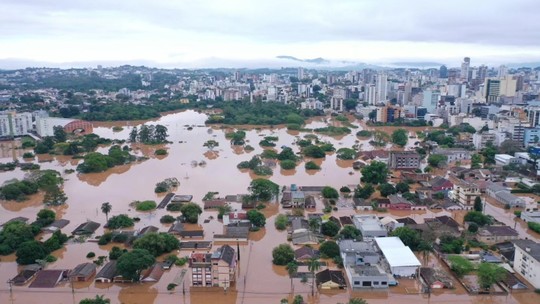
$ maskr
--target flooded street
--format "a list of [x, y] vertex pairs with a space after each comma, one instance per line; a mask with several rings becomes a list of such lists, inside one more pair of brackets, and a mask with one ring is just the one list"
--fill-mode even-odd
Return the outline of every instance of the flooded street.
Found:
[[[80, 160], [64, 156], [39, 155], [35, 161], [41, 165], [41, 169], [53, 169], [59, 171], [65, 179], [64, 190], [68, 198], [66, 205], [50, 208], [60, 217], [71, 221], [62, 231], [68, 235], [81, 223], [91, 219], [102, 224], [95, 235], [104, 234], [105, 215], [100, 210], [102, 202], [108, 202], [113, 206], [109, 217], [124, 213], [141, 219], [133, 229], [140, 229], [149, 225], [157, 226], [161, 232], [166, 232], [170, 225], [160, 223], [159, 219], [167, 213], [177, 217], [179, 213], [160, 209], [150, 212], [138, 212], [129, 205], [135, 200], [154, 200], [159, 203], [165, 194], [154, 194], [155, 184], [167, 178], [175, 177], [181, 182], [175, 193], [193, 196], [193, 201], [202, 205], [202, 198], [209, 191], [219, 192], [218, 196], [247, 193], [251, 180], [258, 177], [252, 173], [240, 171], [235, 165], [263, 151], [258, 142], [266, 136], [278, 136], [275, 151], [280, 151], [282, 146], [292, 147], [296, 153], [300, 150], [293, 142], [309, 133], [294, 131], [287, 131], [285, 127], [248, 129], [245, 144], [253, 147], [254, 151], [246, 152], [244, 148], [231, 146], [224, 133], [233, 129], [219, 126], [204, 126], [207, 115], [191, 111], [166, 115], [148, 124], [164, 124], [169, 130], [171, 144], [156, 146], [131, 145], [134, 154], [148, 156], [148, 160], [112, 168], [103, 173], [81, 174], [64, 172], [68, 169], [75, 169]], [[17, 274], [18, 270], [14, 255], [0, 257], [0, 303], [77, 303], [84, 298], [104, 295], [114, 303], [199, 303], [203, 304], [226, 303], [278, 303], [283, 298], [292, 299], [290, 279], [284, 267], [272, 265], [271, 248], [287, 241], [287, 233], [274, 229], [274, 219], [278, 213], [286, 211], [272, 201], [263, 211], [267, 217], [266, 228], [250, 234], [250, 242], [240, 245], [240, 259], [236, 286], [226, 291], [216, 288], [190, 288], [190, 273], [186, 274], [183, 286], [177, 286], [174, 291], [167, 291], [167, 287], [185, 266], [168, 269], [158, 283], [112, 284], [88, 282], [71, 284], [63, 283], [55, 288], [45, 289], [14, 286], [11, 294], [7, 282]], [[387, 291], [323, 291], [312, 297], [310, 282], [301, 284], [300, 279], [294, 279], [294, 294], [301, 294], [308, 303], [346, 303], [351, 295], [364, 298], [370, 303], [504, 303], [540, 303], [540, 295], [529, 292], [523, 294], [517, 293], [506, 296], [469, 296], [462, 288], [435, 292], [430, 296], [409, 293], [414, 289], [414, 282], [406, 282]], [[278, 167], [273, 168], [273, 175], [268, 178], [281, 186], [295, 184], [302, 186], [332, 186], [336, 188], [359, 183], [360, 173], [352, 169], [352, 161], [337, 160], [335, 153], [330, 153], [323, 159], [316, 161], [322, 170], [306, 172], [303, 161], [293, 170], [283, 170]], [[94, 242], [70, 243], [64, 248], [53, 253], [59, 260], [49, 265], [47, 269], [72, 269], [78, 264], [90, 261], [86, 256], [88, 252], [95, 252], [97, 256], [106, 256], [113, 245], [101, 246]], [[0, 202], [0, 224], [19, 215], [34, 220], [38, 211], [43, 208], [41, 193], [24, 202]], [[127, 140], [131, 127], [138, 125], [133, 122], [128, 124], [116, 123], [94, 124], [94, 132], [102, 137]], [[363, 128], [357, 128], [348, 135], [337, 137], [318, 135], [321, 140], [331, 142], [336, 149], [362, 144], [361, 150], [373, 150], [368, 138], [357, 139], [355, 133]], [[218, 211], [203, 211], [198, 224], [204, 228], [206, 240], [213, 240], [213, 235], [223, 233], [222, 223], [216, 220]], [[0, 145], [0, 162], [10, 162], [15, 158], [22, 162], [22, 150], [12, 143], [5, 142]], [[460, 216], [444, 211], [418, 211], [414, 213], [402, 211], [390, 211], [395, 218], [410, 216], [420, 223], [425, 216], [442, 215]], [[0, 174], [0, 183], [15, 178], [23, 178], [26, 173], [18, 169]], [[320, 119], [314, 119], [305, 128], [323, 127], [328, 124]], [[352, 208], [341, 208], [333, 214], [340, 216], [356, 213]], [[202, 145], [210, 138], [220, 143], [211, 151]], [[169, 155], [157, 157], [153, 154], [159, 148], [166, 148]], [[112, 132], [113, 125], [125, 127], [121, 132]], [[178, 251], [178, 257], [187, 256], [191, 251]], [[322, 203], [318, 202], [317, 213], [323, 209]], [[205, 161], [205, 165], [192, 165], [194, 161], [198, 163]], [[101, 147], [98, 151], [107, 151], [108, 147]], [[212, 250], [223, 244], [215, 243]], [[185, 126], [194, 126], [191, 131]]]

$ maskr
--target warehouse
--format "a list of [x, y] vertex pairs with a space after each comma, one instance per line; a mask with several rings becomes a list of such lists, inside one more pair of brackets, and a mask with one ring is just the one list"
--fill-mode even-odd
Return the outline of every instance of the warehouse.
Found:
[[385, 258], [392, 274], [395, 276], [409, 277], [417, 275], [417, 271], [421, 264], [409, 247], [404, 245], [402, 241], [397, 237], [376, 237], [375, 242]]

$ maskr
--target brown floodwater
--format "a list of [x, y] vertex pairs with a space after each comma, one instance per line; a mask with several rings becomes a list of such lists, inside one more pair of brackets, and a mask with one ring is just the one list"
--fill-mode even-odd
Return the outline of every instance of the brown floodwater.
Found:
[[[137, 156], [148, 156], [147, 160], [113, 168], [102, 173], [85, 174], [65, 173], [66, 169], [75, 169], [80, 161], [64, 156], [38, 155], [35, 160], [44, 169], [58, 170], [66, 180], [63, 187], [68, 199], [65, 205], [53, 208], [59, 217], [72, 221], [62, 230], [68, 234], [77, 226], [88, 219], [102, 223], [95, 235], [102, 235], [106, 216], [99, 210], [103, 201], [112, 204], [111, 216], [125, 213], [141, 219], [133, 229], [139, 229], [149, 225], [159, 227], [160, 231], [167, 231], [170, 225], [160, 224], [158, 219], [165, 214], [180, 215], [163, 209], [150, 212], [138, 212], [129, 205], [136, 200], [156, 200], [159, 204], [164, 194], [154, 194], [155, 184], [167, 178], [174, 177], [181, 181], [176, 193], [193, 195], [193, 201], [199, 203], [208, 191], [219, 192], [219, 196], [246, 193], [251, 179], [259, 177], [248, 170], [237, 170], [236, 164], [264, 151], [258, 143], [265, 136], [278, 136], [276, 151], [282, 146], [291, 146], [296, 153], [300, 150], [293, 142], [309, 133], [287, 130], [283, 125], [272, 128], [250, 127], [238, 127], [247, 131], [246, 142], [256, 149], [247, 153], [243, 147], [232, 146], [224, 134], [231, 129], [218, 126], [205, 126], [206, 115], [192, 111], [169, 114], [147, 122], [96, 123], [94, 132], [103, 137], [114, 139], [127, 139], [132, 127], [145, 123], [152, 124], [159, 123], [168, 126], [171, 144], [159, 146], [130, 145]], [[262, 211], [267, 218], [267, 227], [251, 234], [249, 243], [240, 244], [240, 260], [236, 285], [225, 291], [217, 288], [190, 288], [189, 271], [184, 280], [184, 286], [179, 286], [172, 292], [165, 288], [181, 273], [182, 267], [174, 267], [166, 272], [158, 283], [126, 284], [64, 283], [52, 289], [37, 289], [14, 285], [12, 294], [6, 281], [15, 276], [20, 269], [13, 255], [0, 257], [0, 303], [78, 303], [81, 299], [99, 294], [111, 299], [111, 303], [253, 303], [257, 304], [278, 303], [283, 298], [292, 299], [291, 282], [284, 267], [272, 265], [271, 249], [281, 243], [287, 243], [287, 232], [274, 229], [274, 220], [277, 214], [288, 212], [273, 202]], [[311, 279], [306, 284], [294, 279], [294, 294], [301, 294], [308, 303], [346, 303], [351, 296], [362, 297], [370, 303], [500, 303], [540, 303], [540, 296], [530, 292], [499, 297], [469, 296], [461, 289], [434, 292], [430, 297], [419, 295], [417, 282], [404, 280], [400, 286], [384, 291], [354, 291], [346, 290], [317, 292], [315, 296], [311, 296]], [[329, 185], [336, 188], [359, 183], [360, 173], [352, 169], [352, 161], [337, 160], [335, 153], [330, 153], [323, 159], [314, 160], [322, 169], [306, 171], [304, 165], [309, 159], [300, 162], [295, 170], [285, 170], [275, 167], [272, 176], [267, 177], [281, 186], [293, 184], [319, 186]], [[53, 254], [60, 259], [47, 267], [51, 269], [70, 269], [81, 263], [89, 261], [86, 257], [88, 252], [95, 252], [97, 256], [106, 256], [113, 245], [99, 246], [96, 242], [70, 243]], [[38, 193], [25, 202], [0, 202], [0, 224], [18, 215], [34, 219], [41, 208], [42, 195]], [[204, 228], [206, 240], [212, 240], [214, 234], [223, 234], [223, 226], [217, 219], [217, 211], [204, 211], [197, 225], [186, 225], [187, 229]], [[369, 144], [369, 138], [358, 139], [355, 135], [361, 126], [348, 135], [336, 137], [318, 135], [321, 140], [333, 143], [337, 149], [360, 144], [362, 150], [379, 149]], [[18, 149], [20, 141], [0, 143], [0, 163], [22, 158], [23, 149]], [[409, 216], [420, 222], [426, 217], [445, 214], [458, 218], [461, 214], [442, 211], [389, 211], [395, 218]], [[0, 183], [15, 178], [23, 178], [26, 173], [18, 169], [0, 174]], [[309, 121], [307, 128], [325, 127], [332, 119], [316, 118]], [[356, 212], [350, 207], [340, 207], [335, 216], [349, 215]], [[202, 144], [210, 139], [220, 142], [211, 152]], [[166, 148], [169, 155], [157, 157], [153, 153], [160, 148]], [[316, 212], [320, 212], [324, 206], [318, 197]], [[113, 132], [112, 126], [124, 126], [123, 131]], [[187, 256], [191, 251], [178, 251], [177, 256]], [[109, 147], [100, 147], [97, 151], [106, 152]], [[351, 119], [352, 124], [360, 125], [358, 121]], [[235, 204], [233, 209], [240, 209], [239, 204]], [[213, 250], [223, 243], [213, 245]], [[406, 148], [412, 147], [411, 139]]]

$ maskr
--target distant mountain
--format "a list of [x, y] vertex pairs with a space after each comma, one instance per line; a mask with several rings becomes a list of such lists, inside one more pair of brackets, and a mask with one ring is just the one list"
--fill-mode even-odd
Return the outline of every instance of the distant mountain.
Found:
[[390, 66], [399, 67], [421, 68], [429, 68], [434, 67], [438, 68], [443, 65], [445, 65], [443, 63], [433, 62], [394, 62], [389, 64]]
[[517, 68], [528, 67], [533, 68], [540, 67], [540, 62], [526, 62], [524, 63], [513, 63], [506, 65], [510, 68]]
[[321, 57], [310, 59], [301, 59], [293, 56], [285, 55], [279, 55], [281, 56], [276, 56], [276, 58], [281, 59], [291, 60], [301, 62], [311, 63], [318, 64], [327, 64], [331, 62]]

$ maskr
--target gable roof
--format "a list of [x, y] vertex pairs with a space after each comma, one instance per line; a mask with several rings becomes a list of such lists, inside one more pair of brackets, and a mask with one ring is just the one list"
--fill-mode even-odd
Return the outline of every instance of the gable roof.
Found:
[[293, 232], [292, 235], [292, 240], [293, 244], [317, 244], [318, 242], [318, 238], [310, 231], [302, 231], [300, 232]]
[[102, 224], [95, 222], [91, 221], [87, 221], [87, 222], [81, 224], [71, 233], [74, 234], [91, 234], [95, 232], [100, 226]]
[[55, 220], [54, 222], [47, 226], [43, 228], [42, 229], [42, 230], [47, 231], [54, 231], [62, 229], [70, 223], [70, 221], [66, 219], [58, 219], [60, 220]]
[[164, 273], [164, 271], [160, 263], [155, 263], [153, 266], [144, 271], [142, 275], [141, 276], [141, 281], [146, 282], [158, 282]]
[[212, 259], [218, 259], [222, 260], [228, 264], [229, 266], [233, 266], [235, 261], [235, 256], [236, 252], [235, 251], [231, 246], [227, 245], [223, 245], [222, 247], [218, 248], [214, 254], [212, 254]]
[[156, 232], [160, 229], [154, 226], [150, 225], [151, 226], [147, 226], [140, 230], [140, 231], [138, 235], [144, 235], [148, 233]]
[[453, 287], [453, 283], [451, 279], [442, 272], [428, 267], [421, 267], [420, 270], [420, 275], [424, 280], [427, 284], [431, 285], [437, 282], [439, 282], [443, 283], [444, 287], [447, 288], [451, 288]]
[[182, 222], [177, 221], [169, 228], [168, 233], [182, 233], [180, 232], [184, 231], [184, 226]]
[[346, 286], [346, 282], [342, 272], [341, 270], [334, 270], [326, 269], [322, 271], [321, 271], [316, 274], [316, 281], [317, 285], [325, 283], [330, 281], [339, 285], [340, 286]]
[[96, 264], [92, 263], [83, 263], [78, 265], [75, 268], [69, 272], [68, 276], [71, 277], [79, 277], [77, 276], [87, 277], [91, 275], [96, 269]]
[[518, 232], [509, 226], [504, 225], [502, 226], [487, 226], [483, 228], [488, 231], [491, 235], [502, 236], [518, 236]]
[[204, 231], [202, 230], [192, 230], [188, 231], [184, 230], [179, 233], [179, 235], [182, 237], [204, 237]]
[[33, 282], [28, 286], [31, 288], [50, 288], [54, 287], [63, 279], [65, 274], [68, 270], [60, 270], [54, 269], [56, 270], [43, 270], [37, 273], [36, 277]]
[[298, 259], [303, 259], [307, 258], [318, 257], [319, 255], [319, 251], [307, 246], [304, 246], [300, 248], [295, 250], [295, 258]]
[[96, 278], [102, 278], [113, 279], [117, 272], [117, 262], [116, 260], [112, 260], [105, 264], [96, 275]]
[[408, 225], [417, 224], [417, 222], [413, 219], [409, 217], [404, 217], [406, 218], [400, 218], [395, 220], [399, 223], [404, 223], [402, 224]]

